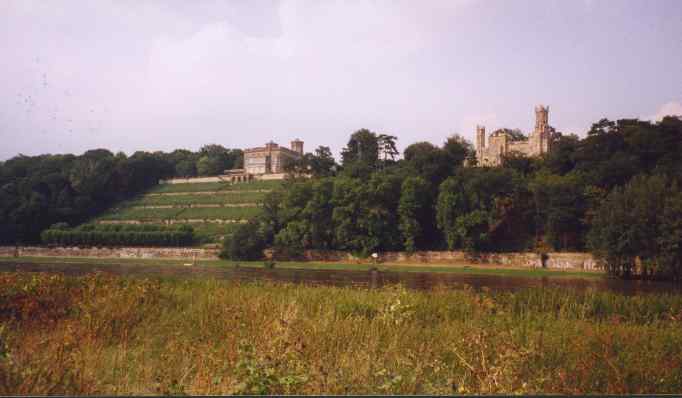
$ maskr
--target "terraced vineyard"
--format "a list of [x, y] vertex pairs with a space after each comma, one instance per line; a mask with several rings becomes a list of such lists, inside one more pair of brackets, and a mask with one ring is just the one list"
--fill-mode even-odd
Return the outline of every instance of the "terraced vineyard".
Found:
[[194, 220], [198, 219], [205, 220], [225, 220], [237, 222], [247, 220], [259, 213], [258, 204], [253, 204], [253, 207], [214, 207], [208, 208], [184, 207], [162, 208], [147, 208], [129, 207], [118, 210], [100, 217], [100, 220], [138, 220], [142, 222], [148, 221], [165, 220]]
[[260, 211], [260, 204], [267, 193], [281, 185], [282, 181], [257, 181], [249, 183], [234, 184], [218, 182], [202, 183], [163, 184], [136, 198], [119, 204], [92, 222], [99, 223], [181, 224], [186, 223], [191, 224], [200, 243], [218, 243], [227, 235], [231, 234], [238, 225], [257, 215]]
[[218, 204], [247, 204], [258, 203], [263, 197], [265, 193], [260, 192], [225, 191], [225, 193], [212, 195], [205, 194], [199, 195], [192, 195], [191, 193], [178, 195], [145, 195], [136, 202], [140, 205], [147, 206], [174, 205]]
[[218, 182], [198, 183], [165, 184], [158, 185], [153, 189], [148, 193], [192, 193], [204, 191], [214, 192], [237, 191], [270, 190], [281, 185], [281, 181], [252, 181], [254, 182], [234, 184]]

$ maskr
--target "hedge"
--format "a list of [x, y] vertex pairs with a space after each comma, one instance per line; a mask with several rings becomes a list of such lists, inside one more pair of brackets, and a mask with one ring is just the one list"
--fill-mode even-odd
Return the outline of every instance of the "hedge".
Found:
[[41, 235], [42, 242], [46, 244], [54, 244], [62, 246], [157, 246], [186, 246], [191, 245], [194, 241], [194, 234], [191, 228], [185, 229], [159, 230], [145, 231], [114, 230], [110, 231], [79, 229], [66, 230], [56, 229], [49, 229], [42, 232]]

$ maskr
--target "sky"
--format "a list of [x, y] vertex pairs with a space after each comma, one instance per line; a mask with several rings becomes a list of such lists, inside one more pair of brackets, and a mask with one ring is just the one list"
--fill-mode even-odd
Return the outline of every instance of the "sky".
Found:
[[287, 146], [295, 138], [304, 139], [306, 152], [320, 145], [330, 146], [337, 160], [351, 133], [362, 128], [397, 136], [400, 150], [419, 140], [441, 145], [449, 135], [457, 133], [474, 142], [475, 124], [485, 125], [488, 132], [503, 127], [532, 130], [535, 104], [550, 106], [549, 121], [558, 131], [584, 136], [591, 124], [604, 117], [656, 120], [667, 114], [682, 114], [682, 1], [556, 0], [335, 1], [183, 0], [150, 1], [144, 0], [1, 0], [0, 5], [0, 161], [20, 154], [73, 153], [99, 148], [125, 152], [190, 149], [213, 143], [236, 149], [260, 146], [271, 140]]

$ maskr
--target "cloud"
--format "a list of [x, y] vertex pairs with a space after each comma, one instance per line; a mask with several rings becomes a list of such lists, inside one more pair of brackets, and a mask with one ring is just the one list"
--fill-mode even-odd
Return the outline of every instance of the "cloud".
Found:
[[[572, 3], [521, 9], [500, 3], [471, 0], [430, 0], [427, 4], [413, 0], [319, 1], [315, 0], [187, 1], [102, 0], [85, 4], [69, 1], [7, 0], [0, 2], [0, 57], [11, 61], [0, 64], [0, 159], [20, 153], [75, 152], [101, 147], [117, 151], [195, 149], [210, 142], [238, 148], [259, 145], [271, 139], [284, 143], [297, 136], [305, 141], [307, 150], [323, 144], [337, 154], [352, 132], [362, 128], [400, 136], [399, 145], [425, 140], [438, 144], [455, 131], [473, 141], [476, 123], [485, 125], [488, 131], [503, 126], [530, 128], [533, 103], [552, 92], [553, 111], [565, 116], [555, 127], [576, 126], [619, 112], [615, 101], [606, 101], [596, 92], [572, 89], [576, 87], [599, 87], [588, 76], [572, 74], [565, 80], [563, 66], [552, 62], [554, 54], [580, 55], [583, 59], [596, 60], [584, 43], [592, 43], [594, 34], [585, 28], [571, 33], [575, 46], [548, 45], [554, 33], [561, 42], [563, 11], [572, 11]], [[522, 22], [538, 18], [549, 27], [539, 35]], [[661, 65], [676, 65], [676, 50], [657, 58]], [[655, 94], [677, 99], [677, 93], [660, 92]], [[593, 98], [593, 103], [581, 103], [582, 98]], [[646, 74], [653, 77], [666, 75], [662, 72]], [[588, 63], [579, 70], [595, 69]], [[662, 86], [654, 79], [649, 86]]]
[[682, 103], [678, 101], [670, 101], [660, 106], [654, 115], [642, 118], [645, 120], [650, 120], [654, 122], [660, 121], [666, 116], [678, 116], [682, 117]]
[[118, 90], [134, 90], [120, 97], [137, 99], [122, 104], [123, 120], [136, 120], [129, 126], [148, 125], [154, 120], [169, 131], [167, 137], [176, 142], [198, 121], [212, 120], [213, 132], [203, 131], [197, 138], [205, 141], [218, 140], [228, 146], [256, 145], [271, 139], [286, 141], [294, 135], [305, 140], [308, 148], [319, 145], [332, 145], [343, 142], [351, 132], [362, 127], [373, 129], [390, 129], [397, 134], [395, 124], [416, 122], [404, 110], [411, 107], [415, 114], [428, 112], [428, 103], [411, 103], [426, 88], [417, 86], [411, 73], [418, 52], [428, 46], [433, 36], [448, 27], [459, 8], [471, 1], [453, 1], [435, 2], [429, 7], [419, 7], [413, 2], [318, 2], [282, 1], [275, 7], [278, 17], [274, 35], [254, 36], [237, 28], [228, 21], [208, 20], [193, 30], [185, 29], [183, 34], [155, 35], [149, 46], [140, 79], [133, 87], [122, 87]]

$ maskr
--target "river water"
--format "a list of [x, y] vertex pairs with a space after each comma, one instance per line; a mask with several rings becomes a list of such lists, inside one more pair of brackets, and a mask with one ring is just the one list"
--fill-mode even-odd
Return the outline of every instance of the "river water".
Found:
[[379, 287], [399, 283], [411, 289], [426, 290], [439, 286], [450, 288], [462, 288], [467, 285], [477, 290], [484, 289], [507, 291], [533, 287], [560, 288], [582, 291], [589, 289], [605, 290], [628, 295], [647, 293], [667, 293], [682, 294], [682, 287], [662, 282], [638, 281], [625, 281], [606, 278], [583, 279], [573, 278], [505, 276], [489, 275], [474, 275], [454, 273], [372, 271], [328, 270], [241, 268], [166, 265], [160, 266], [125, 264], [110, 264], [104, 265], [80, 263], [25, 263], [20, 261], [14, 262], [0, 263], [0, 272], [57, 272], [69, 275], [81, 275], [97, 272], [126, 276], [188, 278], [212, 278], [240, 281], [255, 281], [260, 280], [301, 284], [369, 288]]

